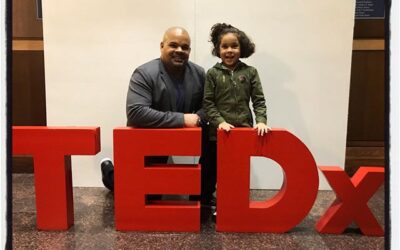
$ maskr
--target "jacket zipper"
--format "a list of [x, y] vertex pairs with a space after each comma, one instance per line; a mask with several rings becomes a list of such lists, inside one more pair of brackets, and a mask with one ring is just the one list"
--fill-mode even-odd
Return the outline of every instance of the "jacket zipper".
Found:
[[235, 106], [235, 122], [238, 123], [238, 116], [237, 109], [238, 105], [237, 90], [237, 84], [235, 80], [234, 79], [234, 71], [232, 71], [234, 70], [230, 71], [231, 75], [231, 79], [233, 83], [234, 90]]

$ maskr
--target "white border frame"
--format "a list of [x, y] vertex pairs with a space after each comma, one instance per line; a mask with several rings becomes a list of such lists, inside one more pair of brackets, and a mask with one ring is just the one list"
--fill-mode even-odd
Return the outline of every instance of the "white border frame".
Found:
[[400, 90], [399, 86], [400, 82], [399, 75], [399, 66], [400, 68], [399, 57], [400, 28], [399, 21], [400, 5], [398, 0], [391, 0], [390, 29], [390, 46], [389, 50], [390, 56], [390, 121], [390, 145], [389, 149], [390, 167], [390, 211], [391, 218], [390, 222], [391, 230], [391, 244], [390, 242], [391, 249], [399, 249], [400, 245], [400, 240], [398, 236], [400, 235], [400, 196], [399, 192], [400, 184], [400, 159], [399, 154], [400, 150], [399, 145], [400, 137], [399, 133], [400, 121], [399, 108], [400, 104], [399, 100], [400, 96]]
[[6, 1], [1, 1], [0, 8], [0, 16], [1, 22], [5, 24], [1, 26], [0, 35], [1, 44], [0, 49], [1, 58], [0, 79], [1, 84], [0, 86], [1, 90], [0, 91], [1, 112], [0, 114], [1, 142], [0, 150], [1, 148], [0, 161], [0, 248], [5, 249], [6, 244], [7, 230], [6, 218], [7, 218], [7, 175], [7, 156], [6, 152], [7, 144], [6, 146], [7, 130], [7, 114], [6, 109], [7, 99], [6, 101], [7, 93], [7, 84], [6, 67], [7, 62], [6, 39], [7, 39], [6, 32]]

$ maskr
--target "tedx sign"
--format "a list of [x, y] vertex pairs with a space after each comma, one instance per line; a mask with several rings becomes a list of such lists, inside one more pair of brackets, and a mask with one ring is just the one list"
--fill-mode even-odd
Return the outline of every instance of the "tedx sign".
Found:
[[[315, 230], [320, 233], [340, 234], [354, 221], [365, 235], [382, 236], [385, 232], [368, 207], [368, 201], [384, 181], [384, 169], [380, 167], [361, 167], [353, 177], [349, 178], [342, 168], [335, 166], [318, 166], [311, 152], [299, 138], [284, 129], [272, 129], [265, 137], [260, 137], [253, 128], [238, 128], [228, 133], [218, 130], [217, 161], [218, 202], [216, 230], [222, 232], [256, 232], [283, 233], [289, 231], [301, 222], [311, 209], [317, 196], [319, 179], [318, 171], [321, 171], [336, 193], [336, 198], [316, 223]], [[188, 201], [156, 201], [149, 204], [144, 198], [146, 194], [175, 194], [196, 195], [200, 194], [201, 164], [145, 166], [144, 156], [164, 155], [199, 156], [201, 152], [201, 132], [200, 128], [172, 129], [140, 129], [123, 127], [114, 129], [115, 188], [114, 193], [115, 217], [115, 229], [121, 231], [169, 231], [200, 232], [200, 203]], [[66, 230], [74, 224], [71, 155], [94, 155], [100, 152], [100, 127], [20, 127], [13, 127], [13, 155], [33, 155], [34, 161], [36, 209], [37, 228], [41, 230]], [[250, 156], [259, 156], [272, 159], [280, 165], [285, 173], [282, 187], [278, 194], [269, 200], [261, 201], [249, 201]]]

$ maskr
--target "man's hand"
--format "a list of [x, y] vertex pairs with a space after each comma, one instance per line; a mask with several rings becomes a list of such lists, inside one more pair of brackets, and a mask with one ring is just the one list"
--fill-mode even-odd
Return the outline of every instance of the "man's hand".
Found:
[[264, 134], [268, 133], [268, 130], [272, 129], [269, 127], [264, 123], [260, 122], [261, 123], [257, 123], [255, 127], [256, 130], [257, 128], [257, 133], [259, 136], [263, 136]]
[[223, 122], [218, 125], [218, 129], [222, 129], [226, 131], [227, 132], [229, 132], [233, 127], [234, 129], [234, 126], [226, 122]]
[[186, 127], [190, 127], [188, 128], [193, 127], [191, 128], [195, 127], [198, 127], [199, 122], [200, 118], [197, 114], [184, 114], [184, 126]]

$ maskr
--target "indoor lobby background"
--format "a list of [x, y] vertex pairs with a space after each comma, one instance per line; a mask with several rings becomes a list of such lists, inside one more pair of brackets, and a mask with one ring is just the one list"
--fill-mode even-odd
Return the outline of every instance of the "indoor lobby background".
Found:
[[[98, 3], [100, 11], [90, 14], [84, 5], [77, 6], [73, 3], [59, 8], [52, 2], [48, 2], [47, 38], [43, 47], [43, 24], [36, 17], [35, 0], [14, 3], [13, 28], [14, 45], [13, 56], [13, 125], [48, 125], [53, 126], [76, 125], [101, 127], [102, 152], [94, 157], [73, 157], [74, 184], [78, 186], [101, 186], [98, 164], [102, 157], [112, 157], [112, 128], [125, 125], [125, 101], [128, 82], [133, 69], [143, 63], [159, 56], [158, 44], [164, 29], [166, 19], [170, 18], [172, 25], [185, 24], [192, 36], [192, 50], [191, 59], [207, 69], [217, 61], [210, 53], [210, 45], [207, 41], [210, 26], [219, 18], [206, 16], [218, 15], [205, 11], [208, 7], [195, 5], [180, 7], [179, 14], [187, 12], [187, 16], [175, 18], [176, 13], [168, 14], [153, 13], [159, 21], [148, 21], [143, 13], [143, 22], [134, 21], [142, 17], [130, 17], [132, 11], [123, 12], [123, 3], [110, 8], [103, 2]], [[354, 28], [353, 53], [349, 55], [351, 43], [352, 24], [346, 19], [351, 13], [341, 10], [339, 3], [330, 4], [331, 10], [325, 10], [330, 17], [319, 20], [320, 24], [315, 24], [322, 6], [312, 7], [311, 1], [300, 10], [302, 3], [293, 4], [293, 9], [286, 10], [292, 17], [270, 11], [268, 15], [275, 15], [275, 19], [267, 20], [266, 32], [260, 32], [258, 25], [253, 25], [253, 20], [236, 24], [254, 37], [258, 51], [246, 61], [259, 69], [267, 101], [270, 126], [286, 128], [300, 138], [309, 148], [319, 165], [337, 165], [354, 172], [355, 166], [365, 160], [372, 160], [379, 165], [383, 165], [384, 129], [384, 19], [364, 20], [356, 19]], [[258, 167], [252, 177], [262, 175], [265, 181], [254, 188], [280, 188], [282, 173], [278, 167], [268, 168], [269, 176]], [[15, 172], [28, 171], [32, 168], [31, 158], [15, 158]], [[235, 24], [235, 15], [228, 15], [225, 21]], [[150, 8], [138, 1], [137, 9]], [[346, 12], [334, 20], [335, 12]], [[283, 8], [290, 7], [288, 3], [275, 6]], [[277, 179], [278, 184], [270, 187], [264, 183], [274, 183]], [[282, 24], [282, 18], [288, 18], [288, 24]], [[67, 14], [73, 12], [76, 18], [69, 18]], [[294, 29], [304, 31], [292, 35]], [[144, 41], [137, 37], [138, 33], [145, 37]], [[78, 169], [77, 165], [88, 166]], [[31, 8], [26, 7], [31, 1]], [[135, 8], [132, 4], [127, 9]], [[303, 26], [295, 23], [304, 22]], [[191, 17], [196, 10], [195, 18]]]
[[[159, 44], [163, 32], [168, 26], [181, 25], [187, 28], [192, 38], [192, 60], [208, 70], [218, 59], [211, 56], [208, 38], [210, 26], [216, 22], [227, 22], [242, 29], [254, 39], [257, 47], [255, 55], [245, 61], [261, 70], [260, 74], [267, 100], [268, 112], [273, 127], [284, 127], [304, 141], [316, 158], [317, 164], [340, 164], [350, 176], [362, 165], [385, 166], [385, 34], [384, 19], [355, 19], [353, 27], [348, 17], [355, 14], [350, 8], [355, 1], [314, 1], [282, 3], [276, 5], [282, 8], [291, 4], [298, 4], [285, 15], [283, 10], [272, 10], [268, 8], [269, 0], [261, 5], [273, 18], [267, 24], [259, 23], [257, 17], [265, 15], [260, 7], [250, 5], [246, 20], [238, 19], [239, 14], [227, 14], [226, 18], [217, 19], [227, 2], [207, 4], [212, 1], [155, 1], [132, 1], [123, 8], [124, 4], [115, 4], [107, 9], [108, 1], [64, 2], [62, 6], [55, 2], [45, 1], [43, 8], [43, 20], [37, 17], [41, 15], [36, 0], [13, 0], [12, 97], [12, 124], [16, 126], [57, 126], [72, 125], [101, 126], [102, 152], [96, 157], [76, 157], [73, 163], [74, 185], [79, 186], [76, 191], [83, 203], [85, 194], [95, 200], [93, 193], [98, 192], [104, 196], [106, 206], [112, 206], [112, 199], [101, 189], [99, 160], [104, 157], [112, 157], [112, 128], [125, 125], [125, 101], [129, 78], [134, 68], [141, 64], [159, 56]], [[31, 156], [13, 157], [13, 171], [18, 193], [25, 189], [32, 189], [33, 162]], [[332, 104], [338, 104], [340, 110], [335, 116], [340, 128], [323, 126], [333, 118], [324, 112], [325, 106], [314, 105], [324, 99]], [[254, 189], [276, 187], [282, 183], [282, 172], [277, 168], [267, 170], [274, 171], [274, 177], [261, 178], [269, 183], [276, 182], [272, 187], [262, 182], [254, 184]], [[374, 210], [382, 222], [384, 193], [383, 186], [374, 201]], [[324, 56], [339, 59], [327, 69], [312, 68], [325, 60]], [[96, 88], [97, 80], [107, 78], [96, 94], [83, 100], [90, 90]], [[383, 238], [373, 238], [365, 244], [373, 244], [372, 249], [382, 249]], [[260, 175], [267, 175], [263, 169], [255, 166], [252, 173], [253, 182]], [[112, 221], [112, 208], [106, 207], [104, 217]], [[296, 22], [301, 15], [310, 26], [306, 28]], [[362, 239], [362, 235], [355, 233], [348, 238], [349, 242]], [[314, 72], [314, 76], [308, 75], [303, 77], [296, 70]], [[72, 84], [83, 85], [80, 93], [75, 93]], [[175, 13], [169, 11], [174, 4], [182, 10]], [[322, 189], [330, 189], [321, 175]], [[96, 8], [89, 8], [96, 5], [101, 6], [102, 13], [95, 12]], [[338, 249], [342, 244], [331, 238], [327, 242], [338, 244]], [[310, 239], [311, 248], [321, 249]], [[336, 153], [331, 157], [328, 151], [331, 146]], [[230, 7], [238, 13], [243, 6]], [[294, 35], [290, 33], [292, 28], [297, 28], [299, 32]], [[77, 114], [80, 106], [88, 113]], [[158, 9], [151, 14], [142, 9]], [[323, 125], [314, 124], [319, 116]], [[336, 53], [344, 49], [350, 49], [342, 55]], [[246, 4], [264, 2], [246, 0]], [[305, 95], [296, 95], [295, 90], [302, 91]], [[306, 104], [300, 102], [308, 99], [314, 100]], [[87, 119], [89, 113], [93, 112], [99, 112]], [[103, 75], [114, 70], [111, 77]], [[89, 29], [91, 24], [101, 28]], [[311, 89], [303, 91], [302, 84]], [[312, 48], [316, 48], [319, 53], [313, 54]], [[113, 230], [108, 223], [105, 230]], [[338, 20], [332, 21], [331, 17], [336, 15]], [[108, 48], [99, 55], [99, 49]], [[327, 96], [315, 96], [320, 92]], [[295, 70], [291, 67], [304, 65]], [[291, 64], [287, 65], [286, 60], [291, 60]], [[304, 111], [300, 108], [309, 109], [313, 111]], [[45, 18], [50, 18], [47, 25]], [[329, 134], [330, 129], [336, 133]], [[140, 34], [147, 31], [147, 35]], [[64, 69], [67, 73], [62, 75]]]

